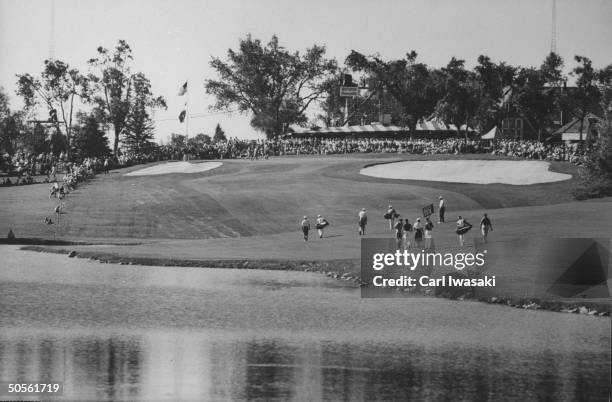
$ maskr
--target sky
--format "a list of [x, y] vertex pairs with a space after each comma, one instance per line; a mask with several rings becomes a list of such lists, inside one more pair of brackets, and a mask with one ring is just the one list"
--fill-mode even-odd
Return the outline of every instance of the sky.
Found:
[[[9, 95], [12, 109], [20, 109], [23, 104], [15, 93], [16, 74], [27, 73], [37, 75], [42, 71], [44, 60], [52, 55], [84, 72], [88, 71], [87, 60], [96, 56], [97, 46], [112, 48], [120, 38], [126, 40], [134, 52], [133, 71], [141, 71], [151, 80], [154, 93], [166, 97], [168, 109], [155, 112], [157, 140], [167, 141], [171, 133], [194, 135], [200, 133], [212, 135], [218, 122], [229, 137], [262, 138], [249, 124], [250, 116], [213, 112], [208, 109], [215, 101], [204, 91], [204, 80], [218, 78], [209, 65], [212, 56], [225, 59], [228, 49], [237, 47], [239, 39], [249, 34], [265, 43], [276, 33], [281, 45], [292, 51], [302, 51], [316, 43], [327, 47], [327, 55], [342, 64], [352, 49], [368, 55], [378, 54], [385, 60], [401, 58], [413, 48], [419, 55], [419, 60], [433, 67], [445, 66], [452, 56], [466, 60], [467, 66], [473, 67], [479, 54], [487, 54], [494, 62], [505, 61], [513, 65], [539, 66], [550, 50], [552, 25], [552, 0], [384, 0], [380, 1], [350, 0], [250, 0], [195, 1], [191, 0], [107, 0], [103, 1], [69, 0], [0, 0], [0, 84]], [[575, 65], [573, 58], [576, 54], [590, 56], [595, 67], [600, 68], [612, 63], [612, 0], [557, 0], [557, 51], [565, 60], [565, 69], [568, 73]], [[178, 96], [178, 90], [185, 81], [189, 81], [188, 92], [189, 126], [179, 123], [178, 118], [187, 98]], [[55, 7], [55, 25], [51, 28], [53, 3]]]

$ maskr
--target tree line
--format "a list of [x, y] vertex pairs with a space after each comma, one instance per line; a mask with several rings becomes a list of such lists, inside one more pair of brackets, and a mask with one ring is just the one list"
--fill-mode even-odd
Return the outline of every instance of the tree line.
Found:
[[[23, 99], [24, 110], [11, 111], [6, 93], [0, 87], [0, 147], [3, 152], [13, 154], [21, 145], [33, 152], [64, 152], [69, 156], [83, 157], [107, 155], [111, 152], [104, 130], [113, 129], [112, 152], [117, 156], [120, 139], [128, 149], [142, 151], [154, 146], [154, 123], [150, 115], [154, 110], [167, 108], [165, 99], [153, 93], [150, 81], [143, 72], [133, 72], [131, 64], [133, 57], [132, 50], [126, 41], [120, 39], [112, 50], [98, 46], [96, 56], [88, 60], [89, 72], [84, 73], [60, 60], [45, 60], [42, 72], [35, 76], [28, 73], [17, 74], [17, 95]], [[48, 118], [38, 119], [37, 115], [41, 109], [48, 110]]]
[[[402, 59], [386, 60], [377, 55], [365, 55], [352, 49], [341, 67], [336, 60], [326, 57], [326, 47], [315, 44], [302, 53], [282, 47], [275, 35], [266, 44], [248, 35], [240, 40], [236, 49], [228, 49], [226, 58], [213, 57], [210, 64], [217, 77], [204, 79], [204, 89], [216, 99], [211, 110], [239, 112], [250, 115], [252, 127], [271, 138], [286, 133], [291, 125], [320, 125], [329, 126], [377, 122], [382, 114], [390, 116], [393, 123], [414, 130], [419, 120], [433, 116], [459, 129], [470, 127], [482, 132], [497, 124], [509, 109], [526, 120], [542, 140], [550, 134], [559, 109], [563, 110], [582, 121], [595, 105], [605, 118], [611, 109], [612, 65], [596, 70], [587, 56], [574, 56], [576, 65], [571, 72], [576, 84], [569, 90], [564, 90], [569, 77], [563, 74], [564, 61], [558, 54], [549, 53], [539, 67], [513, 66], [505, 62], [495, 62], [485, 55], [478, 56], [476, 67], [467, 68], [465, 60], [453, 57], [444, 67], [432, 67], [420, 61], [415, 51], [410, 51]], [[24, 101], [24, 110], [10, 111], [8, 97], [0, 87], [0, 147], [3, 152], [13, 153], [18, 143], [25, 143], [35, 151], [43, 147], [90, 156], [109, 152], [109, 146], [103, 131], [112, 130], [112, 152], [117, 154], [120, 140], [129, 149], [141, 152], [153, 147], [154, 123], [151, 117], [154, 110], [167, 108], [165, 98], [154, 94], [149, 79], [141, 72], [132, 72], [133, 49], [123, 40], [119, 40], [113, 49], [98, 47], [95, 56], [87, 61], [90, 70], [85, 74], [59, 60], [46, 60], [42, 72], [34, 77], [28, 73], [17, 74], [17, 93]], [[207, 143], [209, 137], [203, 134], [190, 139], [175, 135], [171, 142]], [[340, 86], [359, 86], [358, 96], [348, 99], [340, 96]], [[36, 116], [41, 107], [49, 110], [49, 119], [37, 120]], [[314, 106], [318, 107], [319, 114], [310, 113]]]
[[[314, 45], [303, 53], [290, 51], [280, 45], [276, 35], [266, 44], [248, 35], [240, 40], [237, 49], [229, 49], [224, 60], [214, 57], [210, 64], [219, 77], [205, 80], [205, 90], [217, 99], [211, 109], [218, 111], [238, 110], [251, 116], [251, 126], [271, 137], [285, 133], [291, 124], [332, 126], [378, 120], [383, 111], [391, 116], [393, 123], [407, 127], [413, 131], [419, 120], [432, 116], [458, 127], [471, 127], [481, 132], [492, 128], [510, 108], [536, 130], [540, 140], [551, 134], [552, 125], [561, 109], [581, 120], [595, 107], [600, 111], [608, 111], [611, 105], [604, 93], [610, 91], [612, 64], [602, 69], [595, 69], [587, 56], [575, 56], [576, 65], [570, 73], [575, 79], [575, 86], [569, 90], [564, 90], [569, 77], [563, 74], [564, 60], [556, 53], [548, 54], [539, 67], [513, 66], [505, 62], [495, 62], [485, 55], [478, 56], [476, 67], [468, 69], [464, 60], [452, 57], [446, 66], [435, 68], [420, 62], [416, 51], [411, 51], [401, 60], [385, 60], [378, 55], [370, 56], [352, 50], [344, 61], [344, 67], [340, 67], [336, 60], [325, 58], [326, 46]], [[347, 100], [339, 96], [342, 85], [360, 86], [359, 95]], [[318, 103], [321, 113], [309, 120], [306, 111], [314, 102]], [[352, 112], [348, 113], [345, 107], [346, 102]]]

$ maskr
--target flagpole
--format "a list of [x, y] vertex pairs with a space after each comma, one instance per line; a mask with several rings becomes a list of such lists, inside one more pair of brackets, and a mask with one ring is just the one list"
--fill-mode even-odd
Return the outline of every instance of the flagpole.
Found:
[[[189, 88], [187, 88], [186, 95], [186, 101], [185, 106], [186, 113], [185, 118], [186, 126], [186, 139], [188, 138], [189, 134], [189, 110], [188, 106], [189, 96]], [[187, 82], [188, 84], [188, 79]]]

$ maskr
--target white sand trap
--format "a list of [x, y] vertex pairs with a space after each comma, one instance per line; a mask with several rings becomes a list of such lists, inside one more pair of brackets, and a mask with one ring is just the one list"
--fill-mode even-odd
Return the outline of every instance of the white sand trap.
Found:
[[219, 162], [207, 162], [201, 163], [179, 162], [169, 162], [167, 163], [161, 164], [127, 173], [126, 176], [141, 176], [158, 175], [176, 173], [197, 173], [206, 171], [220, 167], [223, 163]]
[[525, 185], [561, 181], [571, 179], [571, 175], [552, 172], [548, 170], [550, 163], [543, 161], [519, 161], [497, 160], [443, 160], [439, 161], [409, 161], [377, 165], [365, 168], [359, 172], [363, 175], [382, 178], [431, 181], [470, 183], [482, 184], [499, 183], [517, 185]]

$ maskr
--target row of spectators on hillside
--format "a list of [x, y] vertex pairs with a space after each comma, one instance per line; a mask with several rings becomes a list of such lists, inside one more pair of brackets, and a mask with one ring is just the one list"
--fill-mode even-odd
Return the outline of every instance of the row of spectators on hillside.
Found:
[[1, 168], [8, 176], [0, 180], [0, 185], [5, 186], [31, 184], [43, 182], [53, 182], [64, 179], [66, 177], [71, 177], [76, 180], [78, 176], [83, 177], [97, 173], [109, 168], [109, 158], [86, 158], [78, 163], [69, 161], [65, 153], [61, 152], [58, 156], [51, 153], [32, 154], [34, 153], [17, 152], [12, 158], [7, 154], [1, 155]]
[[371, 138], [351, 139], [331, 138], [327, 139], [315, 138], [294, 138], [290, 139], [280, 139], [252, 141], [233, 139], [226, 142], [205, 144], [197, 148], [178, 148], [168, 145], [161, 148], [162, 159], [182, 159], [185, 154], [190, 159], [227, 159], [246, 158], [250, 159], [265, 158], [272, 156], [297, 155], [321, 155], [359, 153], [403, 153], [429, 155], [440, 154], [448, 154], [487, 153], [500, 156], [545, 160], [570, 161], [574, 163], [579, 163], [581, 153], [578, 145], [545, 144], [541, 142], [521, 140], [501, 140], [494, 143], [453, 138], [440, 140], [416, 139], [389, 139]]
[[[167, 145], [155, 148], [145, 152], [124, 152], [117, 157], [95, 158], [85, 158], [80, 165], [93, 174], [106, 170], [163, 160], [198, 159], [254, 159], [288, 155], [323, 155], [357, 153], [403, 153], [424, 155], [486, 153], [500, 156], [544, 160], [568, 161], [576, 164], [580, 163], [582, 152], [580, 147], [575, 144], [569, 146], [522, 140], [499, 140], [492, 143], [454, 138], [438, 140], [425, 139], [359, 138], [352, 139], [340, 138], [316, 138], [289, 138], [257, 141], [233, 139], [223, 142], [204, 144], [197, 147], [180, 148]], [[33, 178], [41, 175], [47, 183], [57, 180], [57, 175], [69, 173], [72, 165], [65, 154], [54, 155], [50, 153], [32, 154], [18, 152], [12, 157], [6, 154], [0, 158], [0, 169], [8, 173], [9, 178], [2, 179], [0, 185], [28, 184], [41, 181]]]

